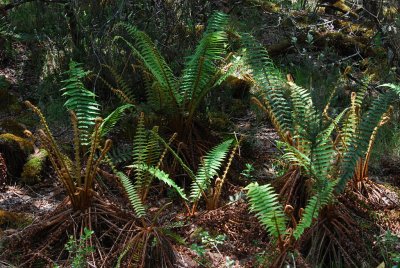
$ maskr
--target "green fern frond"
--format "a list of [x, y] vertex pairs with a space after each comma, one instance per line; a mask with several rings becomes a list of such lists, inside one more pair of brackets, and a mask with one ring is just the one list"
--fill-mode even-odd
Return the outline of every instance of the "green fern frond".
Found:
[[246, 34], [242, 34], [242, 43], [245, 50], [245, 59], [251, 70], [254, 80], [256, 86], [259, 90], [259, 99], [263, 100], [271, 118], [271, 121], [274, 122], [275, 127], [281, 137], [284, 137], [285, 133], [291, 132], [292, 121], [292, 117], [290, 109], [290, 102], [286, 99], [285, 94], [286, 82], [279, 70], [275, 66], [270, 58], [265, 48], [250, 35], [245, 33]]
[[65, 86], [61, 89], [64, 93], [62, 95], [67, 97], [67, 100], [64, 104], [68, 110], [74, 111], [77, 117], [78, 121], [78, 127], [80, 131], [80, 139], [82, 144], [87, 144], [90, 138], [91, 130], [95, 123], [95, 120], [100, 114], [99, 104], [96, 102], [94, 93], [86, 89], [84, 85], [81, 80], [90, 72], [85, 72], [81, 66], [81, 64], [71, 61], [69, 65], [69, 71], [66, 72], [69, 78], [63, 81]]
[[125, 111], [134, 107], [134, 105], [130, 104], [126, 104], [118, 107], [106, 117], [100, 127], [99, 132], [101, 137], [103, 137], [109, 132], [113, 129], [117, 122], [121, 119], [125, 112]]
[[302, 217], [299, 223], [294, 230], [293, 235], [296, 240], [299, 239], [304, 232], [304, 230], [311, 226], [314, 219], [318, 218], [319, 212], [324, 206], [328, 205], [331, 200], [332, 200], [334, 187], [336, 184], [335, 182], [325, 181], [324, 185], [322, 189], [318, 189], [318, 193], [309, 199], [308, 203], [304, 210]]
[[117, 175], [120, 179], [123, 186], [126, 192], [132, 206], [133, 207], [136, 214], [139, 218], [144, 216], [146, 214], [144, 205], [143, 205], [138, 193], [131, 181], [124, 173], [118, 171]]
[[166, 102], [167, 107], [178, 106], [177, 100], [179, 97], [177, 90], [177, 80], [172, 71], [158, 51], [148, 35], [143, 32], [138, 30], [135, 26], [125, 23], [119, 23], [118, 25], [127, 31], [134, 42], [134, 44], [119, 35], [114, 39], [124, 41], [130, 48], [133, 54], [139, 58], [139, 59], [153, 76], [155, 80], [159, 85], [161, 90], [161, 96]]
[[229, 17], [227, 14], [220, 12], [215, 12], [215, 14], [214, 12], [208, 20], [207, 25], [207, 27], [205, 33], [206, 34], [219, 31], [225, 31], [227, 26], [228, 26], [229, 21]]
[[108, 155], [110, 160], [111, 161], [115, 164], [119, 164], [128, 162], [132, 160], [132, 153], [133, 149], [131, 145], [123, 144], [125, 145], [118, 146], [114, 146], [111, 150]]
[[[133, 154], [132, 152], [133, 160], [133, 165], [139, 166], [146, 162], [148, 152], [146, 148], [148, 144], [148, 137], [147, 132], [144, 125], [144, 116], [145, 115], [141, 114], [138, 122], [136, 132], [133, 143]], [[135, 186], [137, 190], [141, 190], [144, 186], [145, 178], [148, 175], [144, 171], [139, 169], [135, 169]]]
[[373, 101], [371, 106], [367, 113], [365, 113], [362, 117], [356, 133], [349, 143], [349, 147], [345, 154], [342, 165], [340, 179], [336, 189], [340, 192], [343, 191], [348, 180], [352, 178], [354, 174], [356, 165], [358, 160], [362, 157], [364, 157], [368, 149], [371, 137], [373, 134], [375, 127], [379, 124], [381, 120], [383, 115], [387, 112], [389, 106], [395, 96], [394, 92], [388, 92], [381, 95]]
[[212, 178], [218, 175], [218, 171], [219, 171], [226, 157], [234, 140], [230, 139], [216, 146], [204, 156], [203, 160], [195, 178], [195, 180], [192, 184], [191, 188], [190, 199], [194, 202], [198, 201], [201, 196], [206, 190], [210, 184]]
[[378, 87], [385, 87], [389, 88], [395, 93], [399, 96], [400, 96], [400, 85], [398, 85], [390, 83], [385, 83], [387, 84], [383, 84]]
[[192, 118], [195, 111], [203, 99], [212, 88], [222, 75], [218, 69], [217, 62], [223, 60], [222, 56], [226, 53], [227, 37], [226, 29], [228, 24], [229, 17], [225, 14], [220, 12], [216, 12], [210, 17], [207, 28], [195, 50], [194, 54], [187, 59], [183, 73], [179, 90], [180, 98], [178, 101], [181, 107], [187, 106], [186, 108], [189, 114], [188, 117]]
[[335, 167], [332, 163], [335, 156], [335, 153], [331, 137], [325, 136], [326, 132], [322, 131], [317, 137], [317, 139], [313, 149], [312, 148], [311, 163], [313, 171], [313, 176], [320, 181], [327, 181], [329, 176], [332, 172]]
[[183, 199], [188, 200], [186, 194], [185, 194], [183, 189], [178, 186], [169, 176], [167, 173], [160, 169], [155, 167], [146, 165], [147, 164], [143, 164], [138, 166], [139, 165], [129, 166], [149, 173], [151, 173], [150, 174], [174, 189]]
[[112, 66], [106, 65], [102, 65], [109, 70], [115, 81], [117, 87], [112, 87], [108, 82], [104, 81], [109, 88], [115, 91], [117, 90], [123, 93], [125, 97], [124, 100], [129, 99], [129, 103], [133, 103], [135, 100], [135, 96], [132, 90], [128, 85], [128, 84], [122, 76], [122, 75], [117, 72]]
[[247, 195], [249, 198], [250, 207], [250, 211], [255, 212], [257, 217], [261, 223], [273, 237], [279, 239], [286, 234], [286, 227], [287, 219], [284, 214], [283, 209], [278, 199], [278, 194], [276, 194], [272, 186], [268, 184], [261, 186], [259, 186], [257, 182], [249, 184], [245, 189], [247, 190]]
[[[216, 74], [218, 70], [216, 62], [222, 60], [222, 56], [225, 52], [225, 46], [227, 42], [227, 34], [223, 31], [214, 31], [216, 32], [211, 32], [204, 35], [196, 49], [195, 53], [190, 57], [185, 66], [183, 73], [180, 89], [180, 104], [184, 106], [186, 102], [190, 102], [191, 107], [188, 108], [190, 114], [190, 110], [196, 109], [199, 101], [211, 90], [213, 85], [217, 79]], [[193, 100], [197, 100], [195, 102], [191, 102]]]

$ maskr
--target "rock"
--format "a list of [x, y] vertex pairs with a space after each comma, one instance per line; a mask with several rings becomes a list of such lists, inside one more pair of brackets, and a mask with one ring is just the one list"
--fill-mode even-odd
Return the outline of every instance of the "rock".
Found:
[[46, 161], [48, 157], [48, 153], [45, 149], [41, 149], [36, 153], [31, 154], [28, 158], [28, 160], [23, 167], [23, 170], [21, 176], [21, 181], [26, 184], [31, 185], [32, 185], [40, 181]]

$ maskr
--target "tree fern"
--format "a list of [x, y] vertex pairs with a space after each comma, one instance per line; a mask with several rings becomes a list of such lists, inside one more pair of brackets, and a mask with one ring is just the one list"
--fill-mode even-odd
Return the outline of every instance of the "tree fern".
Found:
[[190, 197], [192, 202], [195, 202], [199, 200], [201, 196], [209, 186], [212, 178], [218, 175], [218, 172], [222, 165], [224, 160], [225, 160], [233, 141], [230, 139], [216, 146], [209, 152], [205, 155], [203, 159], [200, 167], [196, 175], [194, 183], [192, 181]]
[[66, 85], [62, 89], [63, 93], [62, 95], [67, 97], [67, 101], [65, 103], [66, 108], [75, 112], [78, 120], [78, 127], [80, 131], [80, 139], [83, 144], [87, 144], [89, 139], [89, 134], [91, 130], [95, 123], [95, 118], [97, 118], [100, 114], [99, 104], [96, 102], [94, 93], [86, 89], [82, 81], [81, 81], [89, 72], [84, 71], [80, 64], [73, 61], [71, 61], [69, 65], [69, 70], [65, 73], [70, 77], [62, 82]]
[[255, 212], [257, 217], [261, 223], [274, 238], [281, 239], [286, 233], [286, 229], [287, 219], [284, 214], [283, 209], [280, 203], [279, 204], [278, 196], [275, 192], [272, 186], [268, 184], [261, 186], [258, 185], [258, 183], [251, 183], [245, 188], [247, 191], [247, 196], [249, 197], [250, 209], [253, 212]]

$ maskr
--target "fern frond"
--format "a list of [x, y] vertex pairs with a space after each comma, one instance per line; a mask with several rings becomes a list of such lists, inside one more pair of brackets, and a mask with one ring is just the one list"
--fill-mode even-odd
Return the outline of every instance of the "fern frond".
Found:
[[132, 167], [150, 173], [150, 174], [174, 189], [183, 199], [188, 200], [186, 194], [185, 194], [183, 189], [178, 186], [169, 176], [167, 173], [160, 169], [155, 167], [146, 165], [147, 164], [143, 164], [138, 166], [136, 165], [130, 167]]
[[285, 97], [285, 85], [286, 83], [281, 73], [275, 66], [270, 58], [265, 48], [260, 44], [249, 34], [242, 34], [242, 43], [245, 50], [245, 59], [251, 70], [254, 80], [256, 86], [259, 90], [259, 99], [263, 100], [276, 129], [278, 133], [283, 138], [287, 132], [291, 133], [292, 119], [290, 108], [290, 104]]
[[382, 94], [372, 102], [372, 104], [368, 112], [363, 115], [357, 131], [354, 136], [351, 140], [348, 150], [346, 151], [341, 169], [341, 173], [339, 182], [337, 186], [338, 192], [343, 191], [348, 180], [352, 178], [354, 174], [357, 162], [360, 158], [364, 157], [368, 149], [370, 142], [372, 134], [373, 135], [375, 127], [381, 122], [382, 116], [386, 113], [391, 102], [395, 95], [393, 92], [389, 92]]
[[300, 238], [306, 228], [308, 228], [311, 226], [314, 219], [318, 218], [319, 213], [320, 209], [329, 204], [329, 203], [333, 196], [333, 191], [336, 184], [335, 182], [325, 181], [325, 184], [322, 189], [318, 189], [318, 193], [309, 199], [308, 203], [304, 210], [302, 217], [299, 223], [294, 230], [293, 235], [296, 240]]
[[119, 35], [114, 39], [124, 41], [130, 48], [133, 54], [139, 58], [139, 59], [153, 76], [156, 82], [160, 85], [162, 96], [161, 96], [169, 106], [168, 107], [178, 106], [177, 100], [179, 97], [177, 90], [177, 80], [172, 71], [158, 51], [148, 35], [143, 32], [138, 30], [135, 26], [125, 23], [119, 23], [118, 25], [127, 31], [134, 42], [134, 44]]
[[118, 107], [106, 117], [100, 127], [99, 132], [101, 137], [103, 137], [114, 128], [117, 123], [122, 117], [124, 115], [125, 111], [134, 107], [132, 104], [126, 104]]
[[400, 96], [400, 85], [398, 85], [390, 83], [385, 83], [387, 84], [383, 84], [378, 87], [385, 87], [389, 88], [395, 93], [399, 96]]
[[213, 85], [217, 78], [215, 74], [219, 71], [215, 62], [223, 59], [222, 56], [225, 52], [225, 45], [227, 42], [227, 34], [223, 31], [216, 31], [214, 32], [206, 33], [201, 40], [194, 53], [187, 62], [184, 69], [180, 89], [180, 97], [181, 95], [180, 103], [183, 107], [186, 103], [190, 103], [190, 107], [188, 107], [189, 112], [196, 109], [199, 103], [207, 93], [211, 90]]
[[139, 218], [144, 216], [146, 214], [144, 205], [143, 205], [138, 193], [131, 181], [124, 173], [118, 171], [117, 175], [120, 179], [123, 186], [126, 192], [132, 206], [133, 207], [136, 214]]
[[90, 72], [85, 72], [81, 66], [81, 64], [71, 61], [69, 65], [69, 71], [66, 72], [69, 78], [63, 81], [65, 86], [61, 89], [64, 93], [62, 95], [67, 97], [67, 101], [64, 104], [68, 110], [74, 111], [77, 117], [78, 121], [78, 127], [80, 131], [80, 138], [82, 144], [87, 144], [90, 138], [90, 129], [94, 126], [95, 122], [94, 121], [100, 114], [99, 104], [96, 102], [94, 93], [86, 89], [84, 85], [81, 80]]
[[124, 144], [124, 145], [112, 147], [114, 148], [108, 154], [111, 161], [115, 164], [120, 164], [126, 162], [128, 162], [132, 160], [132, 151], [133, 149], [131, 145], [128, 145]]
[[203, 194], [210, 184], [211, 180], [214, 176], [217, 176], [222, 164], [225, 159], [232, 144], [233, 140], [231, 139], [216, 146], [204, 156], [203, 160], [199, 169], [196, 175], [195, 181], [192, 183], [190, 195], [191, 200], [194, 202], [198, 201], [202, 194]]
[[118, 90], [124, 97], [124, 99], [128, 99], [130, 104], [135, 102], [135, 96], [132, 90], [129, 86], [128, 84], [122, 76], [122, 75], [117, 72], [112, 66], [106, 65], [101, 65], [103, 66], [109, 70], [114, 79], [117, 86], [118, 87], [113, 87], [107, 82], [108, 85], [111, 90], [118, 94]]
[[229, 21], [229, 17], [227, 14], [220, 12], [214, 12], [208, 20], [207, 25], [207, 27], [205, 33], [206, 34], [213, 32], [220, 31], [225, 31], [227, 26], [228, 26]]
[[245, 189], [247, 190], [247, 195], [249, 198], [250, 207], [250, 211], [255, 212], [257, 217], [261, 223], [274, 238], [280, 239], [286, 232], [286, 227], [287, 219], [284, 214], [283, 209], [278, 199], [278, 194], [276, 194], [272, 186], [268, 184], [261, 186], [259, 186], [257, 182], [249, 184]]

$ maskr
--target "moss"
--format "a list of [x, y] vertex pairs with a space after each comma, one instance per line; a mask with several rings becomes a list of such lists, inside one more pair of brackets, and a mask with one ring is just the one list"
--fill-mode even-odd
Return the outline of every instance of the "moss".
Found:
[[34, 184], [38, 182], [41, 178], [42, 170], [43, 172], [44, 165], [48, 156], [48, 152], [46, 150], [42, 149], [37, 153], [31, 154], [28, 158], [28, 160], [23, 167], [23, 171], [21, 175], [21, 179], [23, 183], [30, 184]]
[[0, 227], [5, 228], [14, 228], [25, 227], [28, 225], [32, 223], [32, 218], [26, 214], [22, 213], [11, 212], [0, 209]]
[[16, 142], [19, 146], [22, 151], [29, 153], [33, 152], [33, 142], [28, 140], [28, 139], [23, 138], [10, 133], [8, 133], [0, 135], [0, 141], [9, 142]]

